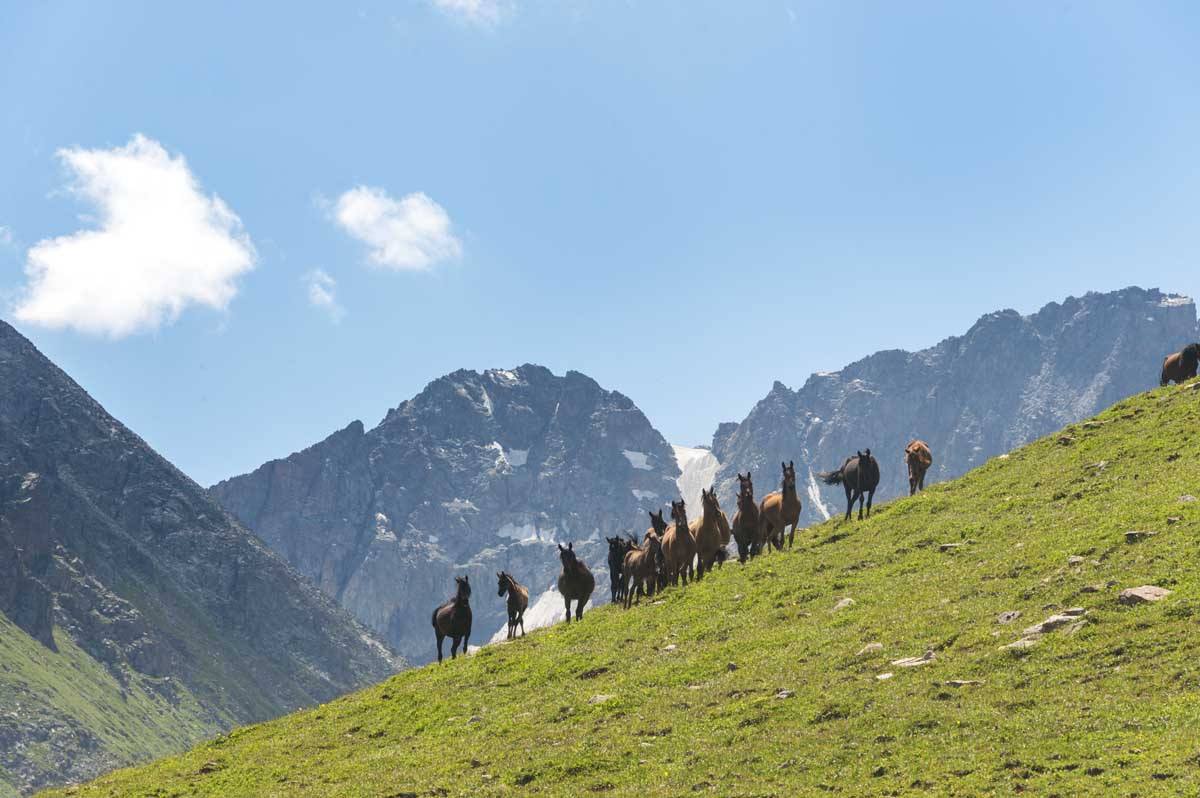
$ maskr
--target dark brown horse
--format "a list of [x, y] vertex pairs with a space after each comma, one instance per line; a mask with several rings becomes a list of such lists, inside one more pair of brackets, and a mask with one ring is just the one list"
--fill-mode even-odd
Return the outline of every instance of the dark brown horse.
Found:
[[732, 525], [732, 535], [737, 545], [739, 561], [743, 563], [750, 557], [758, 553], [756, 549], [759, 530], [759, 509], [754, 497], [750, 471], [744, 477], [738, 472], [739, 490], [737, 501], [737, 508]]
[[566, 610], [566, 620], [569, 625], [571, 618], [571, 602], [576, 601], [576, 620], [581, 620], [584, 608], [595, 588], [595, 580], [587, 566], [578, 558], [573, 550], [573, 541], [566, 548], [558, 544], [562, 569], [557, 581], [558, 590], [563, 597]]
[[1171, 382], [1182, 383], [1197, 376], [1198, 361], [1200, 363], [1200, 343], [1192, 343], [1180, 351], [1169, 356], [1164, 360], [1160, 380], [1160, 385], [1164, 386]]
[[859, 520], [863, 520], [863, 501], [865, 496], [867, 517], [869, 517], [874, 493], [880, 481], [880, 473], [878, 463], [868, 448], [847, 459], [841, 468], [835, 471], [822, 473], [817, 476], [826, 484], [830, 485], [843, 484], [848, 503], [845, 519], [850, 520], [855, 500], [859, 503]]
[[653, 596], [657, 586], [657, 563], [662, 546], [657, 535], [649, 535], [644, 546], [634, 546], [626, 553], [622, 569], [623, 579], [622, 590], [626, 609], [630, 608], [636, 592], [639, 605], [641, 595]]
[[790, 527], [788, 547], [792, 546], [801, 511], [801, 503], [796, 490], [796, 481], [793, 461], [781, 463], [782, 471], [781, 490], [769, 494], [761, 501], [759, 523], [762, 528], [758, 537], [769, 545], [773, 544], [780, 551], [783, 547], [783, 537], [786, 529]]
[[672, 519], [674, 523], [668, 528], [662, 539], [662, 548], [667, 570], [668, 581], [673, 585], [679, 585], [680, 579], [685, 586], [694, 572], [693, 562], [696, 552], [696, 543], [691, 533], [686, 513], [685, 500], [672, 501]]
[[657, 513], [649, 512], [651, 524], [644, 537], [643, 544], [649, 543], [651, 537], [656, 537], [660, 544], [657, 548], [656, 560], [657, 586], [659, 590], [665, 589], [667, 582], [667, 567], [661, 544], [669, 524], [665, 521], [661, 508]]
[[520, 626], [521, 636], [525, 635], [523, 623], [523, 614], [528, 605], [528, 590], [523, 586], [509, 573], [502, 571], [497, 573], [498, 581], [498, 596], [507, 596], [508, 628], [507, 639], [512, 639], [516, 637], [516, 629]]
[[905, 457], [907, 465], [910, 487], [910, 497], [920, 490], [924, 490], [924, 482], [925, 476], [933, 461], [932, 453], [928, 445], [924, 441], [913, 439], [905, 449]]
[[432, 624], [435, 631], [439, 664], [443, 661], [442, 644], [446, 637], [452, 638], [451, 659], [456, 657], [459, 644], [461, 639], [464, 654], [468, 653], [468, 643], [472, 622], [472, 616], [469, 604], [470, 589], [468, 576], [456, 577], [456, 595], [433, 611]]

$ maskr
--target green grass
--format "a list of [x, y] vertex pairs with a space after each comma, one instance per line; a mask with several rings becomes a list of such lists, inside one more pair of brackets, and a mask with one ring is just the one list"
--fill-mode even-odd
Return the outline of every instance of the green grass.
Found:
[[[541, 631], [515, 643], [488, 647], [473, 657], [405, 672], [382, 684], [317, 708], [219, 737], [186, 753], [54, 794], [88, 796], [720, 795], [724, 796], [859, 795], [1195, 795], [1200, 789], [1200, 503], [1180, 502], [1181, 494], [1200, 494], [1200, 389], [1164, 389], [1123, 402], [1098, 417], [985, 465], [965, 477], [879, 508], [867, 523], [829, 522], [799, 535], [797, 550], [762, 557], [745, 567], [731, 562], [711, 578], [628, 612], [610, 606], [589, 613], [581, 624]], [[1054, 632], [1024, 652], [1001, 648], [1058, 608], [1086, 607], [1086, 624], [1075, 633]], [[1174, 591], [1157, 604], [1126, 607], [1117, 602], [1119, 589], [1147, 583]], [[934, 650], [933, 663], [909, 669], [888, 662]], [[1141, 543], [1125, 543], [1129, 529], [1159, 532]], [[883, 643], [881, 654], [855, 655], [870, 642]], [[1016, 623], [999, 624], [998, 613], [1020, 610]], [[848, 595], [854, 605], [834, 612], [835, 602]], [[976, 680], [978, 685], [949, 687], [951, 680]], [[499, 601], [481, 589], [474, 601]]]
[[[85, 757], [101, 766], [137, 761], [178, 751], [219, 731], [231, 718], [214, 718], [202, 710], [191, 695], [177, 686], [168, 699], [145, 677], [132, 671], [124, 674], [125, 684], [79, 647], [60, 629], [54, 630], [58, 652], [47, 649], [0, 614], [0, 711], [6, 714], [2, 724], [9, 730], [21, 727], [52, 735], [58, 742], [81, 749], [68, 741], [88, 740], [76, 758]], [[32, 771], [50, 779], [61, 778], [50, 740], [34, 740], [21, 751], [11, 750], [0, 753], [0, 763], [12, 757], [26, 762]], [[0, 797], [17, 795], [16, 779], [0, 765]]]

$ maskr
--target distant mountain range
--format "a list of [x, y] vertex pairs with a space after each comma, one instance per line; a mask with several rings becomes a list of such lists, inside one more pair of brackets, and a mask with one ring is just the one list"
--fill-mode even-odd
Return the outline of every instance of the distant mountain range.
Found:
[[276, 716], [381, 679], [404, 664], [338, 607], [232, 519], [213, 498], [109, 414], [10, 326], [0, 321], [0, 709], [0, 796], [23, 794], [46, 785], [87, 778], [110, 768], [181, 749], [233, 726]]
[[858, 449], [871, 448], [881, 464], [882, 480], [876, 501], [908, 494], [903, 448], [914, 437], [930, 443], [935, 460], [926, 482], [953, 478], [991, 458], [1088, 416], [1125, 397], [1157, 386], [1163, 356], [1198, 338], [1196, 307], [1191, 299], [1154, 290], [1128, 289], [1053, 302], [1027, 317], [1009, 309], [985, 315], [967, 332], [920, 351], [887, 350], [870, 355], [835, 372], [813, 374], [798, 391], [777, 382], [742, 422], [721, 424], [714, 436], [711, 450], [720, 463], [717, 478], [721, 499], [731, 501], [736, 492], [736, 472], [752, 471], [758, 494], [778, 488], [781, 460], [796, 460], [804, 526], [845, 511], [843, 488], [819, 486], [814, 473], [835, 468]]
[[468, 574], [473, 585], [474, 643], [485, 643], [505, 623], [505, 602], [496, 596], [496, 570], [510, 570], [532, 590], [527, 628], [562, 617], [563, 605], [551, 588], [560, 568], [555, 543], [571, 541], [598, 578], [594, 602], [608, 600], [605, 536], [648, 527], [647, 513], [677, 495], [679, 471], [673, 450], [630, 399], [575, 371], [559, 377], [542, 367], [527, 365], [511, 370], [459, 371], [436, 380], [368, 431], [358, 420], [310, 448], [211, 487], [212, 495], [301, 571], [414, 663], [434, 658], [430, 610], [452, 591], [454, 574]]

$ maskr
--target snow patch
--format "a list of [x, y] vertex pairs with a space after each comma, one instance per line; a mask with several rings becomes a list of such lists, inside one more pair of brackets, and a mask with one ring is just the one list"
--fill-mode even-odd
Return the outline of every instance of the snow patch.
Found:
[[648, 462], [649, 456], [645, 453], [638, 451], [634, 451], [625, 449], [623, 454], [629, 462], [633, 468], [641, 470], [653, 470], [653, 468]]
[[398, 540], [396, 536], [390, 527], [390, 521], [386, 515], [378, 511], [375, 516], [376, 540], [386, 542], [394, 542]]
[[637, 489], [633, 489], [631, 492], [638, 500], [653, 499], [658, 499], [658, 494], [651, 491], [646, 491]]
[[494, 407], [490, 396], [486, 389], [487, 388], [481, 388], [482, 398], [485, 413], [489, 416], [492, 416], [494, 412]]
[[503, 369], [495, 369], [488, 372], [491, 377], [498, 382], [502, 382], [510, 384], [520, 384], [520, 377], [514, 371]]
[[443, 502], [442, 505], [446, 510], [452, 513], [474, 512], [478, 512], [478, 508], [469, 500], [460, 499], [456, 497], [451, 502]]
[[826, 521], [830, 519], [831, 515], [829, 511], [822, 501], [819, 487], [814, 473], [810, 467], [808, 470], [808, 479], [807, 492], [811, 504], [822, 517]]
[[556, 527], [548, 527], [539, 529], [536, 525], [529, 523], [518, 525], [509, 522], [501, 526], [497, 531], [497, 535], [523, 543], [536, 542], [552, 543], [556, 541]]
[[529, 450], [510, 449], [507, 454], [507, 459], [510, 465], [514, 467], [520, 467], [526, 465], [528, 457]]
[[681, 473], [676, 482], [679, 493], [689, 507], [700, 507], [701, 497], [701, 490], [711, 488], [721, 465], [717, 458], [706, 448], [671, 445]]
[[1190, 305], [1193, 301], [1190, 297], [1184, 296], [1169, 296], [1163, 298], [1158, 304], [1159, 307], [1177, 307]]

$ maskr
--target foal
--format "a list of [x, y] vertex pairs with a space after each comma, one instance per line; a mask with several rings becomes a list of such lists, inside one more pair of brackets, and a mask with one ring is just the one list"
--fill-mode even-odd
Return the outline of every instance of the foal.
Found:
[[523, 624], [523, 614], [528, 605], [528, 589], [523, 586], [509, 573], [502, 571], [497, 573], [498, 581], [498, 595], [503, 596], [507, 593], [508, 630], [507, 639], [514, 639], [519, 624], [522, 636], [526, 635]]
[[623, 583], [622, 587], [625, 609], [630, 608], [636, 591], [639, 605], [641, 595], [654, 596], [657, 580], [657, 560], [662, 547], [656, 534], [649, 537], [643, 547], [634, 546], [626, 553], [623, 565]]
[[461, 639], [464, 656], [468, 651], [468, 642], [471, 629], [472, 617], [469, 601], [470, 591], [469, 576], [455, 577], [456, 585], [456, 595], [433, 611], [432, 624], [435, 631], [439, 664], [443, 661], [442, 644], [445, 637], [452, 637], [451, 659], [456, 657], [459, 644]]

